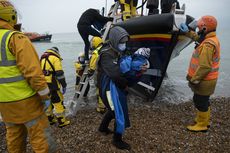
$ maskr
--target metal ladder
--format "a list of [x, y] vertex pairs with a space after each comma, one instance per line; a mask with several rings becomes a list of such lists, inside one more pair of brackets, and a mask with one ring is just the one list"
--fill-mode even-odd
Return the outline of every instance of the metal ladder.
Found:
[[[81, 77], [80, 82], [77, 89], [75, 93], [75, 97], [76, 99], [81, 98], [82, 98], [84, 94], [88, 84], [89, 84], [89, 79], [87, 75], [88, 69], [89, 64], [87, 63], [85, 66], [84, 71]], [[104, 32], [102, 38], [102, 39], [104, 43], [106, 39], [112, 24], [116, 23], [119, 18], [115, 15], [117, 12], [117, 10], [119, 6], [119, 2], [117, 2], [112, 5], [108, 14], [109, 17], [114, 17], [113, 22], [108, 22], [105, 27], [104, 30]]]
[[88, 64], [89, 63], [85, 64], [83, 73], [81, 77], [80, 81], [75, 93], [75, 97], [76, 99], [81, 98], [82, 98], [84, 94], [89, 83], [88, 70]]

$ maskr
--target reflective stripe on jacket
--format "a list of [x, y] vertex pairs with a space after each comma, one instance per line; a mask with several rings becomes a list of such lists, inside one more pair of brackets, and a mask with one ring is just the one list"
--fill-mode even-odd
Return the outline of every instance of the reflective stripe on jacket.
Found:
[[0, 32], [1, 43], [0, 62], [0, 102], [12, 102], [22, 100], [32, 96], [36, 93], [30, 86], [24, 78], [22, 74], [16, 64], [16, 60], [15, 57], [10, 51], [8, 47], [9, 41], [11, 37], [16, 31], [13, 31], [1, 29]]
[[218, 40], [216, 36], [205, 39], [194, 51], [190, 62], [189, 70], [188, 68], [188, 73], [189, 77], [193, 77], [195, 75], [196, 71], [199, 66], [199, 57], [201, 53], [203, 46], [205, 43], [209, 43], [215, 46], [215, 51], [213, 55], [213, 57], [211, 63], [211, 71], [202, 79], [205, 80], [213, 80], [218, 78], [219, 71], [220, 59], [220, 45]]

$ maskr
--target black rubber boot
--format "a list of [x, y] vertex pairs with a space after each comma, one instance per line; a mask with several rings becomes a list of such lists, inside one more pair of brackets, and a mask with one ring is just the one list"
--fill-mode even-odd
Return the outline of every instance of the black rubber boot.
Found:
[[115, 147], [119, 149], [126, 150], [130, 150], [131, 148], [131, 146], [129, 144], [122, 140], [122, 135], [117, 133], [114, 133], [113, 140], [112, 142]]
[[59, 124], [58, 127], [61, 128], [66, 126], [70, 124], [70, 121], [68, 120], [63, 116], [61, 116], [57, 117], [57, 119]]
[[56, 117], [53, 115], [49, 115], [47, 116], [49, 121], [50, 125], [54, 125], [57, 121]]
[[107, 135], [113, 133], [108, 127], [111, 121], [114, 117], [114, 112], [110, 111], [107, 111], [106, 114], [105, 114], [103, 119], [99, 127], [98, 131], [104, 134], [105, 135]]

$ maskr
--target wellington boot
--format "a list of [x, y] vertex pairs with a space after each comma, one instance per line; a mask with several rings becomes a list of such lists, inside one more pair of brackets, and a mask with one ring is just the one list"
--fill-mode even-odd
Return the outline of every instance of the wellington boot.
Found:
[[62, 116], [61, 117], [57, 117], [57, 118], [59, 125], [57, 126], [61, 128], [66, 126], [70, 124], [70, 121], [68, 120], [66, 120], [66, 118]]
[[48, 118], [50, 125], [54, 125], [57, 121], [56, 116], [52, 115], [48, 115]]
[[117, 133], [114, 133], [113, 139], [112, 143], [116, 148], [124, 150], [130, 150], [131, 148], [131, 146], [129, 144], [122, 140], [122, 135]]
[[96, 90], [98, 96], [97, 97], [97, 106], [96, 111], [99, 113], [104, 114], [106, 112], [106, 108], [102, 100], [99, 95], [99, 91], [97, 88], [97, 92]]
[[[207, 128], [210, 128], [210, 123], [211, 111], [209, 106], [208, 108], [208, 117], [207, 124]], [[195, 122], [196, 124], [197, 122], [197, 115], [194, 120]]]
[[202, 112], [198, 111], [197, 114], [197, 123], [194, 125], [187, 126], [187, 128], [189, 131], [196, 132], [207, 132], [208, 128], [207, 125], [208, 127], [208, 117], [209, 115], [207, 114], [211, 113], [209, 111], [205, 112]]
[[98, 131], [102, 133], [104, 136], [105, 134], [105, 136], [113, 133], [113, 131], [108, 128], [103, 129], [99, 128]]

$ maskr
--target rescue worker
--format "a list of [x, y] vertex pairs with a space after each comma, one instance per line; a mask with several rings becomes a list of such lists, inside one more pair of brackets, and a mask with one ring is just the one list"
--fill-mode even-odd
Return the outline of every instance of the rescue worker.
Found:
[[88, 64], [89, 57], [89, 53], [90, 43], [88, 39], [89, 35], [96, 36], [100, 37], [101, 35], [100, 31], [108, 21], [113, 21], [113, 18], [107, 17], [105, 17], [99, 14], [99, 10], [94, 9], [90, 8], [91, 9], [86, 10], [81, 16], [78, 22], [77, 26], [79, 33], [81, 36], [84, 42], [85, 46], [84, 50], [85, 56], [85, 60]]
[[[85, 67], [84, 61], [85, 63], [84, 57], [84, 53], [80, 53], [78, 57], [78, 59], [75, 63], [76, 75], [76, 79], [75, 90], [79, 90], [80, 86], [78, 85], [80, 85], [80, 81], [84, 71]], [[85, 92], [83, 96], [84, 98], [86, 97], [88, 93], [90, 88], [90, 85], [89, 82], [86, 88]]]
[[122, 20], [124, 21], [131, 18], [131, 17], [135, 17], [137, 15], [137, 11], [136, 9], [138, 2], [138, 0], [119, 0], [119, 1], [121, 8], [122, 16]]
[[[102, 48], [103, 44], [103, 40], [99, 37], [93, 37], [91, 43], [91, 47], [93, 51], [92, 50], [92, 55], [90, 59], [89, 65], [88, 74], [89, 77], [93, 76], [95, 71], [97, 67], [97, 63], [101, 48]], [[97, 83], [96, 84], [96, 90], [97, 100], [97, 104], [96, 111], [103, 114], [104, 112], [105, 114], [106, 109], [104, 105], [100, 96], [99, 95], [99, 91]]]
[[[51, 102], [52, 104], [48, 109], [46, 113], [48, 117], [48, 119], [51, 125], [56, 124], [54, 123], [58, 122], [58, 127], [63, 127], [70, 124], [70, 121], [66, 119], [65, 114], [65, 107], [63, 101], [63, 94], [65, 94], [67, 85], [65, 79], [64, 72], [62, 68], [62, 59], [60, 55], [59, 50], [57, 47], [52, 47], [52, 48], [45, 51], [43, 55], [41, 57], [41, 66], [47, 83], [50, 90], [51, 98]], [[62, 86], [62, 93], [60, 90]], [[53, 109], [55, 110], [54, 112], [53, 114]]]
[[13, 28], [17, 26], [17, 12], [14, 6], [8, 0], [0, 0], [0, 38], [1, 42], [0, 61], [0, 113], [5, 124], [6, 130], [7, 150], [11, 153], [19, 153], [26, 152], [27, 134], [29, 138], [30, 143], [34, 152], [55, 152], [56, 150], [55, 142], [51, 136], [49, 123], [44, 111], [50, 105], [49, 95], [49, 90], [44, 76], [41, 69], [39, 59], [35, 49], [28, 37]]
[[210, 125], [210, 100], [209, 102], [210, 97], [214, 92], [217, 81], [219, 75], [220, 57], [220, 44], [218, 39], [216, 35], [217, 21], [215, 17], [207, 15], [200, 18], [197, 23], [198, 30], [198, 35], [194, 32], [189, 30], [188, 26], [182, 23], [180, 29], [184, 32], [186, 32], [188, 36], [197, 41], [197, 44], [193, 53], [188, 71], [187, 78], [189, 82], [189, 86], [194, 93], [193, 100], [195, 106], [197, 110], [195, 121], [195, 125], [191, 125], [187, 126], [188, 131], [201, 132], [199, 131], [206, 132]]

